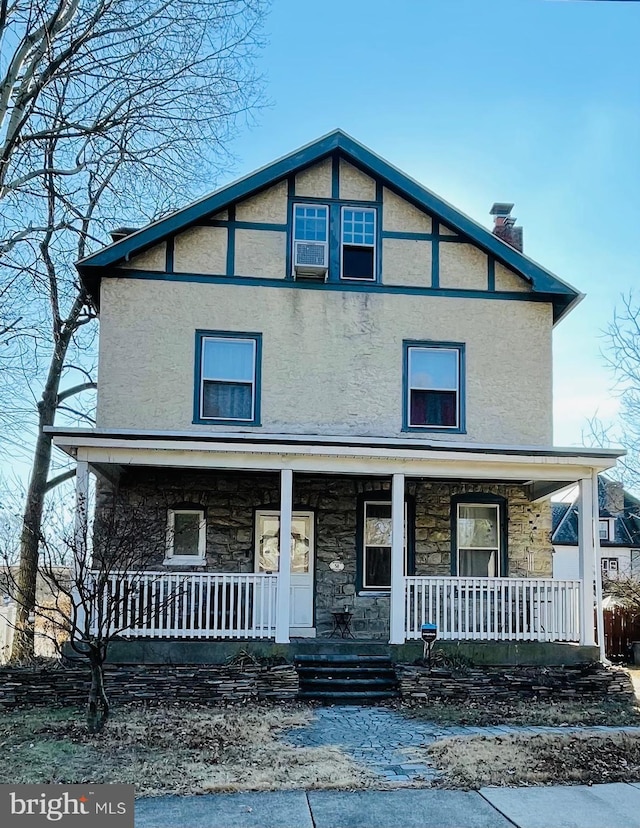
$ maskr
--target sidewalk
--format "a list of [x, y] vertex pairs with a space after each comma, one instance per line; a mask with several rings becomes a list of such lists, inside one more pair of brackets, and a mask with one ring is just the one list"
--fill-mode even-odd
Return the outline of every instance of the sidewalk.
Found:
[[296, 791], [226, 794], [180, 797], [175, 796], [141, 799], [136, 802], [135, 828], [510, 828], [640, 828], [640, 783], [610, 783], [612, 784], [518, 788], [484, 788], [477, 792], [430, 789], [406, 789], [349, 792], [335, 791]]

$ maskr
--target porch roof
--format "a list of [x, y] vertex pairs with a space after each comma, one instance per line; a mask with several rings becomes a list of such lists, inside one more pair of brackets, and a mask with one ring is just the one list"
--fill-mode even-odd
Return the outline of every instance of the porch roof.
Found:
[[508, 446], [469, 444], [420, 438], [394, 438], [323, 435], [289, 435], [237, 432], [168, 432], [62, 428], [47, 428], [56, 446], [71, 456], [86, 461], [99, 471], [127, 466], [137, 466], [278, 471], [285, 468], [296, 472], [342, 474], [383, 475], [402, 473], [410, 477], [514, 481], [530, 485], [532, 498], [544, 497], [580, 479], [613, 467], [624, 451], [620, 449], [590, 449], [532, 446]]

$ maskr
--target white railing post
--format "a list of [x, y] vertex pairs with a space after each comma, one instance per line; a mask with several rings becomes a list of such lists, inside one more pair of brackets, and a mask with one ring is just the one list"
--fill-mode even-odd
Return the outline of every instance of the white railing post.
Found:
[[278, 586], [276, 600], [276, 630], [275, 637], [276, 643], [289, 643], [290, 611], [290, 577], [291, 555], [292, 507], [293, 500], [292, 495], [293, 482], [292, 469], [281, 469], [280, 515], [279, 558]]
[[405, 640], [405, 580], [404, 547], [405, 479], [403, 474], [393, 474], [392, 479], [392, 532], [391, 565], [390, 616], [390, 644], [403, 644]]
[[594, 583], [595, 571], [594, 508], [593, 477], [580, 478], [580, 502], [578, 526], [579, 546], [579, 576], [582, 583], [580, 623], [580, 644], [587, 646], [595, 645], [594, 628], [594, 608], [595, 604]]

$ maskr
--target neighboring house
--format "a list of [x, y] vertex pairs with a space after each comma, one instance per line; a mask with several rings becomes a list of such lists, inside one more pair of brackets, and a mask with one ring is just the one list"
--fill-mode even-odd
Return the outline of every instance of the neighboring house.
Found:
[[[595, 553], [591, 530], [596, 474], [615, 465], [616, 451], [552, 447], [552, 329], [581, 299], [579, 292], [524, 255], [509, 204], [495, 204], [493, 234], [339, 130], [142, 229], [116, 232], [113, 243], [78, 263], [81, 279], [100, 315], [99, 386], [95, 429], [52, 428], [54, 443], [77, 462], [78, 538], [85, 536], [88, 473], [95, 474], [102, 496], [114, 487], [129, 504], [148, 503], [149, 515], [167, 543], [145, 580], [124, 573], [112, 579], [112, 588], [134, 596], [124, 614], [126, 636], [165, 639], [265, 639], [297, 647], [300, 638], [324, 638], [324, 647], [340, 647], [334, 626], [345, 621], [358, 639], [400, 644], [420, 638], [423, 622], [435, 622], [443, 639], [594, 643], [592, 581], [552, 579], [551, 494], [575, 482], [585, 501], [579, 552], [590, 571]], [[176, 612], [158, 612], [158, 595], [176, 595]]]
[[[65, 593], [70, 587], [70, 573], [68, 567], [55, 567], [52, 571], [56, 582], [63, 590], [56, 589], [49, 578], [39, 572], [36, 583], [36, 605], [38, 609], [34, 621], [34, 650], [36, 656], [52, 658], [58, 656], [63, 643], [67, 638], [64, 619], [68, 617], [69, 602]], [[0, 566], [0, 663], [7, 661], [11, 653], [17, 605], [15, 599], [15, 581], [17, 569]]]
[[[598, 483], [599, 501], [599, 512], [598, 529], [600, 549], [600, 569], [604, 579], [616, 580], [622, 577], [640, 577], [640, 501], [623, 490], [622, 483], [600, 476]], [[570, 579], [579, 577], [578, 535], [579, 505], [577, 501], [573, 503], [552, 503], [553, 532], [552, 537], [554, 551], [553, 558], [553, 578]]]

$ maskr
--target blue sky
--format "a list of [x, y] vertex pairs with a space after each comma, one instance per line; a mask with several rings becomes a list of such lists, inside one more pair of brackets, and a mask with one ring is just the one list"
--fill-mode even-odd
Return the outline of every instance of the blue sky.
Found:
[[259, 114], [256, 126], [242, 135], [234, 147], [238, 162], [230, 178], [254, 169], [338, 126], [480, 222], [490, 226], [489, 209], [494, 201], [515, 201], [514, 213], [524, 227], [525, 252], [588, 296], [555, 330], [555, 444], [580, 444], [585, 419], [598, 411], [603, 418], [614, 417], [618, 401], [609, 393], [613, 381], [601, 358], [601, 331], [608, 325], [619, 297], [638, 281], [640, 258], [636, 250], [640, 236], [640, 3], [549, 0], [326, 0], [321, 4], [288, 0], [275, 0], [266, 25], [269, 41], [260, 61], [272, 106]]

